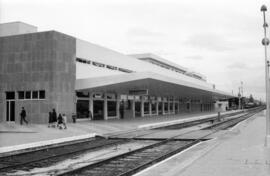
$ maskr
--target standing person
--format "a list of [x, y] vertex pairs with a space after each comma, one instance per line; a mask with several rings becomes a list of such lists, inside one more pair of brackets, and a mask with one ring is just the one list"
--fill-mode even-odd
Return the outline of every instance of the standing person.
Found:
[[52, 122], [54, 128], [57, 122], [57, 115], [55, 109], [53, 109], [52, 116]]
[[61, 113], [59, 113], [59, 115], [57, 119], [57, 126], [60, 130], [61, 128], [62, 130], [63, 120]]
[[67, 129], [67, 125], [66, 127], [67, 122], [67, 118], [65, 114], [62, 115], [64, 129]]
[[26, 112], [23, 106], [20, 114], [21, 119], [20, 120], [20, 124], [23, 125], [23, 120], [27, 125], [28, 123], [29, 122], [25, 119], [26, 117]]
[[48, 127], [50, 128], [51, 127], [53, 123], [52, 112], [49, 112], [49, 116]]

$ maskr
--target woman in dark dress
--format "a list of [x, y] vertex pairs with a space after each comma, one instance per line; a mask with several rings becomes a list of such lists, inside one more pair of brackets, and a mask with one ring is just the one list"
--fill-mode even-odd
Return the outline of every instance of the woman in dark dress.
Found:
[[63, 123], [63, 119], [61, 113], [59, 113], [59, 115], [57, 119], [58, 120], [57, 123], [58, 121], [57, 126], [60, 130], [61, 129], [64, 127], [62, 127]]
[[49, 118], [48, 125], [49, 129], [51, 126], [52, 128], [53, 122], [52, 112], [49, 112]]

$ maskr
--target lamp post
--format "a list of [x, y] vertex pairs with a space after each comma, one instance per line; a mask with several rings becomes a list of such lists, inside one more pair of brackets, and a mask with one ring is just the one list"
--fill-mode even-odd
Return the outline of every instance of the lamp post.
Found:
[[244, 109], [244, 103], [243, 105], [244, 101], [243, 103], [244, 99], [243, 90], [243, 82], [241, 80], [241, 98], [242, 96], [241, 101], [241, 109]]
[[262, 5], [260, 10], [263, 12], [263, 22], [264, 34], [264, 38], [262, 40], [262, 44], [264, 45], [265, 63], [265, 75], [266, 93], [266, 133], [265, 142], [265, 146], [270, 147], [270, 137], [269, 120], [270, 120], [269, 117], [269, 79], [268, 81], [269, 77], [268, 65], [267, 56], [267, 47], [269, 44], [269, 40], [266, 36], [266, 29], [268, 26], [267, 22], [266, 24], [265, 12], [267, 11], [267, 7], [264, 5]]

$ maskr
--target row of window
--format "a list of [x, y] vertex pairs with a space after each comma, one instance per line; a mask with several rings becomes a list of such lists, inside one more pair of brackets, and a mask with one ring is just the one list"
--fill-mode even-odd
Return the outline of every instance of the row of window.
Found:
[[81, 58], [76, 58], [76, 61], [82, 63], [87, 64], [91, 64], [98, 67], [101, 67], [113, 70], [116, 70], [127, 73], [132, 73], [133, 71], [127, 69], [121, 68], [115, 67], [117, 66], [108, 65], [101, 63], [93, 61], [88, 60]]
[[44, 99], [46, 98], [45, 94], [45, 90], [40, 90], [38, 91], [34, 90], [36, 91], [18, 91], [18, 99], [23, 100], [40, 99]]
[[192, 77], [196, 79], [205, 81], [205, 79], [198, 75], [194, 74], [190, 74], [186, 73], [187, 72], [179, 68], [169, 65], [166, 64], [158, 61], [156, 61], [151, 58], [141, 58], [139, 59], [153, 64], [163, 68], [177, 72], [188, 76]]
[[[35, 99], [39, 100], [39, 99], [41, 100], [46, 98], [45, 94], [45, 90], [37, 90], [33, 91], [20, 91], [16, 92], [18, 93], [18, 99], [21, 100], [33, 100], [31, 99], [35, 100]], [[11, 92], [6, 92], [6, 100], [15, 100], [15, 91], [9, 91]]]

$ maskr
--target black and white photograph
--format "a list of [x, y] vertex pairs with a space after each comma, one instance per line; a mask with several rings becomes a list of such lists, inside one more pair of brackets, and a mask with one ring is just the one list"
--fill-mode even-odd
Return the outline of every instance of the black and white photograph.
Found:
[[270, 176], [270, 79], [269, 75], [270, 59], [270, 1], [263, 0], [99, 0], [0, 0], [0, 176]]

